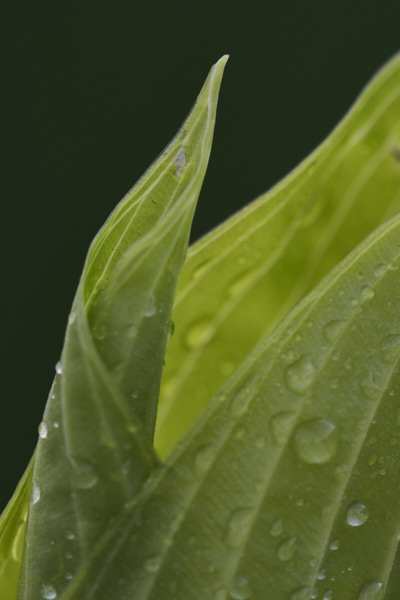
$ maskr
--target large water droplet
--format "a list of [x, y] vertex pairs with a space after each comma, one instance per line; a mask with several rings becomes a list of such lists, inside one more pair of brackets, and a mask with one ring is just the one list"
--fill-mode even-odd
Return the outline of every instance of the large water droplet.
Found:
[[399, 357], [400, 353], [400, 334], [394, 334], [386, 337], [382, 340], [381, 350], [384, 359], [387, 363], [392, 364], [396, 362]]
[[253, 592], [252, 588], [247, 578], [241, 575], [236, 575], [232, 581], [230, 592], [230, 597], [236, 600], [247, 600], [252, 597]]
[[368, 517], [368, 513], [366, 508], [364, 504], [360, 502], [356, 501], [351, 503], [348, 507], [346, 517], [347, 523], [351, 526], [357, 527], [363, 525], [367, 521]]
[[55, 366], [56, 373], [60, 375], [61, 375], [63, 370], [63, 366], [61, 361], [59, 361]]
[[187, 331], [185, 338], [185, 343], [188, 349], [193, 349], [208, 342], [213, 332], [212, 323], [212, 319], [209, 317], [204, 317], [191, 324]]
[[310, 588], [308, 587], [302, 587], [295, 590], [290, 594], [289, 599], [290, 600], [304, 600], [309, 597]]
[[338, 444], [338, 432], [335, 425], [323, 419], [315, 419], [302, 423], [297, 429], [294, 438], [294, 443], [297, 454], [304, 462], [311, 464], [323, 464], [332, 459], [336, 452]]
[[144, 314], [146, 317], [150, 317], [155, 315], [157, 311], [156, 301], [154, 295], [151, 295], [148, 299], [145, 310]]
[[193, 459], [194, 473], [197, 478], [202, 479], [203, 476], [207, 471], [212, 462], [215, 455], [216, 448], [211, 444], [207, 444], [200, 447], [195, 451]]
[[384, 596], [384, 589], [382, 583], [378, 581], [374, 580], [370, 580], [364, 584], [361, 588], [358, 598], [358, 600], [382, 600]]
[[306, 356], [303, 356], [292, 364], [287, 367], [285, 374], [285, 380], [287, 385], [290, 390], [298, 394], [304, 394], [311, 386], [314, 381], [317, 371], [310, 358]]
[[296, 416], [295, 412], [291, 411], [283, 411], [278, 413], [271, 418], [270, 425], [271, 432], [275, 443], [280, 445], [284, 444], [287, 440], [290, 434], [292, 425], [294, 421]]
[[248, 526], [253, 512], [253, 508], [241, 507], [232, 512], [227, 524], [223, 537], [223, 541], [227, 547], [235, 549], [240, 548], [245, 537], [248, 531]]
[[144, 566], [146, 571], [150, 573], [154, 573], [158, 571], [160, 568], [162, 561], [162, 556], [158, 555], [154, 555], [149, 557], [145, 559]]
[[71, 461], [73, 468], [73, 482], [76, 487], [83, 490], [91, 489], [97, 484], [98, 478], [97, 474], [93, 465], [90, 461], [79, 457], [73, 457]]
[[33, 505], [37, 503], [40, 500], [41, 492], [39, 485], [36, 483], [34, 483], [32, 489], [32, 503]]
[[42, 588], [41, 592], [42, 596], [45, 600], [53, 600], [57, 597], [57, 593], [56, 589], [53, 584], [48, 583], [42, 584]]
[[346, 324], [346, 321], [342, 320], [333, 320], [326, 325], [323, 330], [323, 334], [325, 338], [328, 342], [333, 342], [335, 341]]
[[287, 561], [291, 559], [295, 553], [297, 541], [296, 537], [290, 537], [280, 544], [278, 548], [278, 558], [282, 561]]
[[48, 427], [46, 422], [44, 421], [43, 420], [40, 424], [38, 429], [39, 435], [40, 438], [44, 439], [47, 437], [48, 431]]

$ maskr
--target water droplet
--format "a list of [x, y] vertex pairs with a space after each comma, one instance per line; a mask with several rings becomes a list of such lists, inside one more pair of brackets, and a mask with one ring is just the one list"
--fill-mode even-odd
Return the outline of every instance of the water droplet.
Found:
[[302, 587], [293, 591], [290, 595], [289, 600], [304, 600], [309, 597], [310, 588], [308, 587]]
[[208, 342], [212, 335], [213, 331], [212, 323], [212, 319], [208, 317], [203, 317], [192, 324], [189, 328], [186, 334], [185, 339], [185, 343], [188, 349], [193, 349]]
[[278, 413], [271, 418], [270, 425], [271, 432], [275, 443], [280, 445], [284, 444], [287, 440], [290, 434], [292, 425], [294, 421], [296, 416], [295, 412], [291, 411], [283, 411]]
[[59, 429], [59, 424], [56, 420], [55, 422], [54, 420], [53, 427], [57, 429], [58, 427]]
[[326, 570], [324, 569], [320, 569], [317, 574], [317, 579], [320, 580], [324, 580], [326, 576]]
[[70, 572], [66, 572], [65, 575], [65, 579], [70, 580], [73, 578], [73, 574]]
[[215, 455], [215, 447], [209, 443], [208, 445], [204, 445], [197, 449], [194, 455], [194, 473], [197, 478], [202, 479], [203, 476], [207, 471], [212, 462]]
[[24, 549], [25, 537], [26, 525], [25, 521], [21, 521], [19, 525], [16, 533], [13, 540], [12, 545], [12, 556], [15, 561], [19, 563], [22, 559], [23, 549]]
[[368, 513], [366, 508], [364, 504], [360, 502], [356, 501], [357, 502], [353, 502], [348, 506], [346, 518], [348, 525], [356, 527], [363, 525], [367, 521], [368, 517]]
[[254, 270], [249, 272], [246, 272], [233, 280], [231, 284], [229, 285], [228, 290], [229, 295], [234, 296], [239, 294], [246, 289], [250, 283], [254, 280], [255, 274]]
[[322, 600], [331, 600], [333, 597], [333, 591], [331, 590], [327, 590], [323, 593]]
[[361, 588], [358, 598], [358, 600], [382, 600], [384, 596], [384, 589], [382, 583], [378, 581], [374, 580], [370, 580], [364, 584]]
[[375, 295], [375, 293], [373, 289], [370, 286], [366, 285], [367, 286], [363, 286], [361, 290], [361, 296], [363, 300], [368, 300], [372, 299]]
[[330, 550], [335, 551], [339, 549], [339, 541], [336, 539], [330, 543]]
[[56, 363], [55, 369], [57, 374], [61, 375], [63, 370], [63, 366], [61, 361], [60, 361]]
[[71, 325], [75, 322], [76, 318], [76, 314], [73, 310], [69, 315], [68, 320], [68, 324]]
[[76, 487], [83, 490], [91, 489], [97, 484], [98, 478], [97, 474], [92, 463], [85, 459], [77, 457], [73, 457], [71, 461], [74, 470], [73, 473], [73, 482]]
[[274, 520], [271, 526], [270, 530], [270, 534], [272, 537], [276, 537], [280, 536], [283, 532], [283, 524], [282, 519], [278, 519], [280, 518]]
[[150, 317], [155, 315], [157, 311], [156, 301], [154, 295], [151, 295], [148, 299], [145, 310], [144, 314], [146, 317]]
[[309, 357], [303, 356], [292, 364], [287, 367], [285, 375], [285, 380], [287, 385], [290, 390], [298, 394], [304, 394], [311, 386], [314, 381], [316, 374], [316, 369]]
[[236, 600], [247, 600], [252, 597], [253, 592], [252, 588], [248, 581], [246, 577], [240, 575], [236, 575], [232, 581], [230, 592], [230, 597]]
[[291, 559], [295, 553], [297, 541], [296, 537], [291, 537], [282, 542], [278, 548], [278, 558], [282, 561], [287, 561]]
[[39, 434], [39, 436], [41, 439], [45, 439], [47, 437], [48, 431], [48, 427], [46, 422], [44, 421], [42, 421], [39, 426], [38, 430]]
[[65, 534], [66, 539], [70, 540], [74, 540], [76, 537], [75, 533], [71, 530], [67, 530], [66, 529]]
[[253, 512], [253, 508], [245, 507], [240, 507], [232, 512], [227, 524], [224, 534], [223, 541], [227, 547], [235, 549], [240, 548], [244, 538], [248, 531], [248, 525], [251, 519]]
[[175, 160], [175, 175], [177, 178], [181, 175], [183, 170], [186, 163], [186, 156], [184, 147], [182, 146], [179, 150]]
[[342, 320], [333, 320], [326, 325], [323, 330], [323, 334], [325, 338], [328, 342], [333, 342], [336, 340], [346, 324], [346, 321]]
[[315, 419], [302, 423], [297, 429], [294, 438], [294, 443], [297, 454], [304, 462], [311, 464], [323, 464], [332, 459], [336, 452], [338, 443], [338, 431], [334, 424], [323, 419]]
[[107, 336], [107, 328], [105, 324], [106, 323], [97, 323], [94, 329], [94, 335], [97, 339], [101, 341], [102, 340]]
[[42, 591], [41, 589], [42, 597], [46, 600], [52, 600], [56, 598], [57, 597], [57, 593], [56, 589], [53, 584], [46, 583], [42, 585]]
[[398, 358], [400, 354], [400, 334], [394, 334], [386, 337], [382, 340], [382, 345], [380, 349], [383, 354], [383, 358], [387, 363], [391, 364], [395, 363]]
[[39, 485], [36, 483], [34, 483], [32, 489], [32, 503], [33, 505], [37, 503], [40, 500], [41, 492]]
[[381, 264], [377, 265], [374, 271], [374, 275], [377, 277], [381, 277], [384, 274], [387, 269], [387, 265], [385, 264]]
[[250, 377], [241, 385], [239, 389], [234, 395], [229, 405], [229, 411], [232, 418], [237, 419], [247, 412], [250, 403], [253, 398], [254, 392], [254, 385], [256, 381], [257, 377]]
[[154, 573], [158, 571], [160, 568], [162, 561], [162, 556], [157, 555], [153, 556], [147, 557], [144, 563], [145, 570], [150, 573]]
[[168, 334], [167, 338], [169, 342], [175, 331], [175, 325], [173, 320], [170, 320], [169, 325]]

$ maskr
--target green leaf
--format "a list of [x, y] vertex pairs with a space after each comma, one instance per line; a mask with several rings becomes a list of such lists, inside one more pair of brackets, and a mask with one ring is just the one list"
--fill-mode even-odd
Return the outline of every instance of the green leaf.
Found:
[[31, 490], [33, 461], [31, 460], [24, 474], [19, 483], [13, 496], [1, 516], [0, 523], [0, 588], [4, 598], [15, 598], [25, 537], [26, 522], [28, 514], [29, 500]]
[[299, 300], [380, 223], [400, 209], [400, 55], [396, 55], [377, 75], [362, 94], [352, 109], [327, 140], [294, 171], [270, 191], [202, 239], [190, 249], [179, 283], [173, 315], [177, 333], [168, 346], [157, 420], [155, 443], [160, 456], [166, 456], [229, 375], [263, 337], [270, 332]]
[[186, 253], [192, 217], [207, 165], [211, 146], [219, 88], [227, 57], [223, 57], [211, 71], [193, 109], [176, 137], [116, 209], [92, 244], [69, 318], [64, 348], [39, 432], [40, 438], [34, 457], [33, 480], [24, 554], [17, 595], [18, 600], [62, 597], [74, 573], [80, 569], [90, 551], [125, 504], [137, 495], [148, 477], [159, 463], [152, 447], [152, 441], [163, 360], [170, 330], [172, 306], [178, 277]]
[[123, 598], [139, 600], [181, 598], [186, 600], [241, 599], [308, 600], [312, 594], [344, 600], [382, 600], [400, 534], [399, 475], [400, 447], [400, 214], [378, 229], [323, 280], [253, 352], [224, 385], [181, 443], [173, 450], [165, 467], [160, 467], [140, 495], [127, 505], [93, 550], [65, 594], [64, 600]]

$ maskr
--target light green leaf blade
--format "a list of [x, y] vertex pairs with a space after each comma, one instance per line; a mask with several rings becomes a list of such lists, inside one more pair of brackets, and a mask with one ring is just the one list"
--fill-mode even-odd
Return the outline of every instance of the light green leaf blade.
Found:
[[17, 590], [18, 581], [25, 535], [26, 521], [28, 513], [29, 501], [32, 479], [32, 460], [31, 460], [12, 497], [1, 516], [0, 523], [0, 588], [4, 598], [15, 598]]
[[400, 448], [400, 350], [400, 214], [382, 226], [323, 280], [256, 349], [232, 376], [171, 455], [166, 468], [160, 468], [143, 491], [112, 524], [65, 594], [64, 600], [101, 600], [112, 597], [146, 600], [182, 599], [309, 600], [316, 585], [321, 594], [333, 590], [333, 596], [342, 600], [379, 600], [383, 595], [400, 532], [399, 478]]
[[110, 522], [139, 491], [159, 462], [151, 445], [163, 361], [169, 333], [173, 300], [179, 273], [186, 253], [192, 217], [207, 165], [211, 146], [219, 88], [227, 57], [223, 57], [212, 69], [190, 114], [176, 137], [116, 209], [91, 246], [69, 319], [64, 347], [39, 433], [40, 437], [34, 459], [33, 478], [24, 554], [20, 575], [17, 599], [32, 600], [62, 596], [93, 546], [101, 537]]
[[400, 55], [396, 55], [378, 74], [362, 94], [350, 112], [323, 144], [295, 170], [273, 189], [198, 242], [190, 249], [179, 283], [173, 317], [177, 332], [168, 347], [158, 414], [155, 444], [160, 455], [165, 456], [179, 439], [229, 374], [247, 355], [258, 341], [276, 326], [289, 309], [377, 226], [400, 208]]

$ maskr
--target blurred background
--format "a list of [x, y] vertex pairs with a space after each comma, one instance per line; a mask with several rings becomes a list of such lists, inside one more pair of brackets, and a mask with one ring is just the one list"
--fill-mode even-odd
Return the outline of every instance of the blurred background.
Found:
[[319, 144], [340, 120], [374, 72], [400, 48], [400, 5], [398, 1], [356, 0], [351, 2], [231, 0], [195, 1], [171, 0], [142, 2], [101, 0], [70, 2], [4, 2], [1, 10], [2, 94], [2, 253], [2, 339], [0, 427], [0, 512], [11, 495], [33, 451], [37, 438], [37, 431], [62, 346], [66, 321], [89, 243], [112, 209], [171, 139], [191, 107], [213, 63], [226, 52], [230, 55], [222, 86], [213, 149], [192, 232], [193, 241], [272, 186]]

